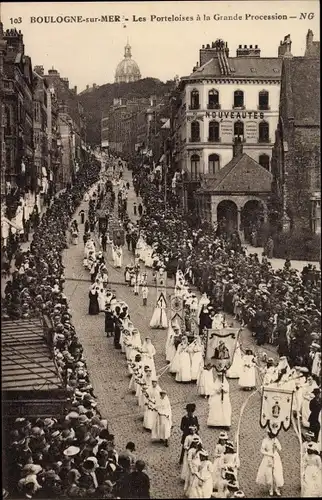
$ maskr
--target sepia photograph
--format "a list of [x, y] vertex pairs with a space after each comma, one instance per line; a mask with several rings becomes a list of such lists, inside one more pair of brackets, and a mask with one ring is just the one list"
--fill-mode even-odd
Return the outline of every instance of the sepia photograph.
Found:
[[320, 9], [318, 0], [198, 1], [0, 2], [1, 348], [2, 498], [9, 500], [227, 498], [322, 498], [321, 283]]

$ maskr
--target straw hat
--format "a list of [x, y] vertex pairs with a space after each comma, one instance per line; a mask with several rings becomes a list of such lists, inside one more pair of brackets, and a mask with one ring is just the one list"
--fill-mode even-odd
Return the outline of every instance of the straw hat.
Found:
[[67, 457], [71, 457], [76, 455], [80, 452], [80, 448], [75, 446], [71, 446], [64, 450], [63, 454]]

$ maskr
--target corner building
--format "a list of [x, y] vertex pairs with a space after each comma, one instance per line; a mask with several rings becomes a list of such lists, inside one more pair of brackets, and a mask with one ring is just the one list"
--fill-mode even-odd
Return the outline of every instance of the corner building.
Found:
[[199, 55], [199, 61], [190, 76], [181, 78], [177, 91], [176, 107], [174, 121], [175, 146], [174, 157], [177, 168], [186, 172], [186, 178], [184, 188], [184, 205], [186, 209], [194, 209], [193, 193], [199, 187], [201, 178], [206, 175], [213, 176], [232, 159], [233, 144], [236, 138], [242, 141], [244, 152], [269, 171], [278, 118], [282, 60], [288, 49], [287, 36], [278, 49], [278, 57], [261, 57], [261, 49], [257, 46], [239, 46], [235, 57], [229, 57], [229, 48], [223, 40], [218, 40], [201, 48]]

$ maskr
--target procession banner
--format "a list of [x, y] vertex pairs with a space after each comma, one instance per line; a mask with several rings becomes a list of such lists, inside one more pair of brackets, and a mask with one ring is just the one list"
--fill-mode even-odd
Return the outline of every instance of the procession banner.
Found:
[[170, 300], [170, 312], [171, 320], [176, 319], [174, 318], [179, 318], [181, 322], [183, 315], [183, 299], [180, 297], [175, 295], [171, 295]]
[[224, 328], [219, 330], [209, 329], [207, 333], [205, 355], [205, 365], [212, 365], [217, 371], [222, 373], [229, 369], [232, 363], [239, 335], [240, 329], [238, 328]]
[[162, 309], [166, 309], [167, 304], [165, 296], [163, 292], [159, 292], [161, 293], [158, 296], [157, 303], [156, 301], [156, 306], [161, 308]]
[[260, 426], [264, 428], [268, 427], [271, 432], [276, 436], [283, 426], [285, 431], [288, 430], [291, 424], [293, 393], [292, 391], [279, 388], [273, 388], [265, 386], [262, 389], [262, 396], [260, 418]]
[[164, 272], [162, 273], [158, 272], [156, 276], [156, 285], [158, 289], [161, 288], [166, 288], [166, 273]]

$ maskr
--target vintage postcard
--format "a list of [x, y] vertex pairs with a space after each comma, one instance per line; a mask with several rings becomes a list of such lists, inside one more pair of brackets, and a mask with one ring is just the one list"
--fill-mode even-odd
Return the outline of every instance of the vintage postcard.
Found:
[[321, 296], [320, 6], [318, 0], [288, 1], [231, 1], [5, 2], [0, 3], [1, 341], [3, 498], [163, 498], [203, 498], [322, 497], [321, 432]]

